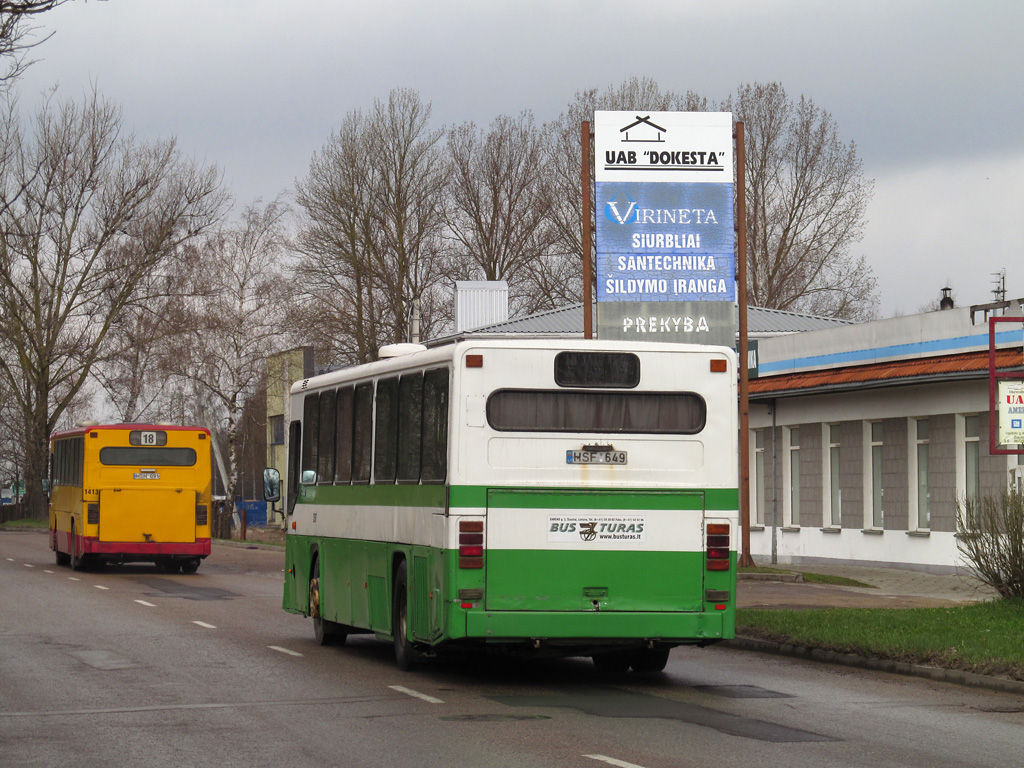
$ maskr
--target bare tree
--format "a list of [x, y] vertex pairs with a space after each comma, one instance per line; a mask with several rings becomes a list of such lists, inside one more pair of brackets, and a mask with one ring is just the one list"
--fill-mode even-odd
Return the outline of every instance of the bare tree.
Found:
[[47, 475], [48, 435], [88, 381], [97, 359], [103, 356], [111, 327], [127, 306], [147, 300], [144, 278], [174, 257], [181, 244], [205, 230], [218, 217], [225, 201], [216, 168], [201, 168], [181, 158], [173, 141], [143, 143], [121, 135], [120, 110], [94, 92], [81, 106], [51, 98], [36, 114], [29, 134], [12, 106], [0, 121], [0, 138], [8, 150], [0, 163], [0, 356], [0, 369], [25, 428], [26, 503], [37, 515], [44, 509], [40, 480]]
[[39, 39], [35, 35], [35, 31], [30, 22], [30, 18], [51, 10], [63, 4], [69, 0], [0, 0], [0, 59], [5, 63], [6, 69], [0, 71], [0, 84], [8, 84], [19, 77], [32, 62], [27, 59], [28, 51], [48, 39], [52, 34]]
[[366, 118], [359, 111], [348, 114], [339, 129], [313, 158], [307, 178], [297, 184], [297, 201], [304, 210], [305, 218], [297, 245], [302, 255], [297, 270], [300, 294], [290, 320], [298, 335], [338, 361], [353, 364], [372, 360], [384, 336], [383, 323], [373, 276], [373, 265], [367, 255], [382, 247], [374, 221], [370, 171], [367, 166], [368, 147]]
[[547, 225], [547, 207], [544, 192], [544, 136], [528, 111], [515, 116], [498, 116], [485, 132], [469, 122], [449, 131], [448, 150], [452, 165], [450, 192], [452, 201], [446, 217], [451, 239], [455, 241], [460, 260], [467, 269], [466, 277], [508, 281], [513, 314], [534, 312], [537, 308], [532, 276], [539, 271], [539, 265], [548, 248], [552, 228]]
[[748, 296], [751, 303], [759, 307], [799, 311], [850, 319], [869, 319], [875, 315], [876, 281], [863, 256], [852, 256], [851, 247], [862, 238], [867, 206], [873, 193], [873, 182], [864, 176], [854, 142], [842, 143], [835, 119], [805, 96], [794, 102], [779, 83], [741, 85], [721, 106], [746, 125], [747, 249]]
[[194, 329], [194, 317], [184, 309], [184, 297], [210, 293], [210, 286], [206, 283], [202, 255], [196, 244], [189, 242], [180, 247], [176, 257], [142, 278], [140, 282], [145, 300], [129, 303], [112, 323], [104, 354], [93, 368], [93, 376], [105, 392], [109, 407], [122, 422], [168, 420], [177, 392], [184, 384], [176, 374], [178, 365], [177, 350], [179, 338]]
[[247, 400], [263, 386], [264, 358], [277, 350], [284, 333], [282, 321], [289, 301], [289, 284], [284, 275], [284, 262], [288, 249], [284, 223], [289, 210], [279, 199], [263, 205], [258, 201], [246, 208], [237, 224], [224, 227], [208, 238], [204, 248], [202, 280], [206, 288], [187, 302], [187, 308], [195, 317], [194, 329], [177, 346], [178, 375], [206, 393], [216, 408], [216, 421], [224, 425], [229, 465], [226, 491], [229, 501], [233, 499], [238, 483], [238, 430], [241, 415]]
[[296, 270], [303, 292], [294, 322], [307, 342], [310, 331], [332, 347], [337, 361], [359, 363], [374, 360], [379, 345], [407, 340], [413, 299], [421, 303], [423, 334], [430, 333], [441, 286], [451, 279], [442, 235], [447, 169], [441, 140], [444, 132], [429, 128], [431, 108], [412, 90], [395, 90], [385, 102], [376, 100], [368, 117], [353, 111], [312, 162], [308, 177], [297, 184], [297, 199], [306, 216], [298, 244], [303, 256]]
[[[579, 92], [558, 119], [544, 128], [549, 140], [547, 150], [547, 199], [551, 247], [534, 277], [534, 292], [538, 299], [537, 309], [552, 309], [570, 302], [582, 301], [583, 252], [582, 248], [581, 169], [582, 156], [581, 125], [584, 120], [593, 123], [595, 110], [692, 111], [706, 111], [709, 105], [707, 99], [691, 91], [684, 93], [662, 91], [654, 79], [633, 77], [617, 86], [611, 85], [601, 93], [595, 89]], [[592, 194], [589, 221], [594, 221], [594, 198]]]

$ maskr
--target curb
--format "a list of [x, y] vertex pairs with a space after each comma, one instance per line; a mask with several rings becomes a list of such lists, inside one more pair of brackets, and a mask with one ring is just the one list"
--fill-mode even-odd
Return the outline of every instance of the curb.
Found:
[[723, 642], [722, 646], [739, 650], [760, 652], [825, 663], [924, 678], [935, 681], [982, 688], [999, 692], [1024, 695], [1024, 681], [1020, 681], [957, 670], [947, 669], [867, 657], [824, 650], [778, 643], [740, 636]]
[[765, 581], [795, 583], [804, 583], [803, 573], [737, 573], [737, 581]]
[[286, 549], [284, 545], [277, 545], [264, 542], [235, 540], [213, 539], [212, 544], [233, 548], [266, 550], [282, 552]]

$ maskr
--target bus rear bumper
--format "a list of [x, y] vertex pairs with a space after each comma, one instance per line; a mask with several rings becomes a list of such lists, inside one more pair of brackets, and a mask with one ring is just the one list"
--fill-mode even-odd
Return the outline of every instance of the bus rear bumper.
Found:
[[211, 539], [198, 539], [194, 542], [114, 542], [102, 541], [94, 537], [79, 537], [79, 552], [83, 554], [112, 555], [126, 555], [135, 556], [140, 559], [169, 555], [200, 557], [207, 557], [211, 551]]
[[551, 641], [609, 640], [613, 641], [643, 639], [650, 639], [674, 644], [698, 643], [731, 638], [734, 634], [734, 616], [732, 610], [687, 613], [675, 612], [502, 612], [470, 611], [466, 612], [466, 637], [493, 642], [514, 642], [523, 640], [540, 639]]

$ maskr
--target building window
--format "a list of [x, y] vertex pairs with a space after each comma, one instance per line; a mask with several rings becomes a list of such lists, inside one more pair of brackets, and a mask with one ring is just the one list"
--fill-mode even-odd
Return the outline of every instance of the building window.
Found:
[[868, 527], [876, 529], [884, 529], [884, 513], [883, 462], [883, 422], [871, 422], [869, 426], [870, 434], [870, 517]]
[[979, 498], [980, 476], [980, 417], [975, 415], [964, 416], [964, 438], [965, 468], [964, 489], [965, 501], [971, 504], [972, 508], [976, 508]]
[[800, 526], [800, 431], [799, 427], [788, 428], [788, 451], [789, 455], [788, 468], [788, 485], [790, 492], [788, 497], [789, 505], [789, 525], [795, 527]]
[[828, 446], [825, 481], [825, 496], [827, 507], [826, 525], [830, 527], [841, 527], [841, 494], [840, 471], [840, 425], [836, 424], [825, 425], [828, 439]]
[[283, 415], [273, 415], [269, 417], [270, 437], [270, 443], [273, 445], [282, 445], [285, 441], [285, 424]]
[[754, 505], [754, 515], [755, 525], [765, 526], [765, 438], [763, 429], [754, 430], [754, 443], [755, 447], [754, 458], [754, 481], [753, 485]]
[[930, 504], [929, 459], [930, 422], [926, 419], [916, 419], [915, 431], [916, 487], [916, 528], [920, 530], [926, 530], [930, 528]]

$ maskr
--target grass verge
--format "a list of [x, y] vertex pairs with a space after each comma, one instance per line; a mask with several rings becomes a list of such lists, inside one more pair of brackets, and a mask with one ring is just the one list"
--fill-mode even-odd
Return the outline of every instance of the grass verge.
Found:
[[1024, 600], [1006, 599], [947, 608], [774, 610], [742, 609], [737, 610], [737, 634], [780, 643], [858, 655], [1024, 680], [1024, 645], [1021, 641], [1021, 629], [1024, 624]]
[[48, 529], [49, 524], [47, 520], [43, 519], [38, 519], [30, 518], [28, 519], [9, 521], [0, 524], [0, 530], [43, 530]]

